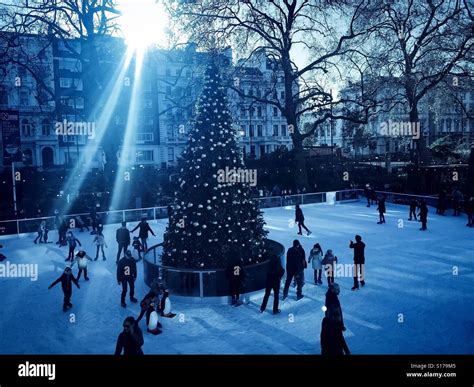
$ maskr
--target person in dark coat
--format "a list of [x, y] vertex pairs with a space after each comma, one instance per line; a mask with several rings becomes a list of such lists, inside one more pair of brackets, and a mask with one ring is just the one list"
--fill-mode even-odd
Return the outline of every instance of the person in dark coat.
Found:
[[66, 261], [71, 261], [71, 263], [74, 259], [74, 255], [75, 249], [77, 245], [82, 246], [80, 241], [76, 238], [75, 237], [71, 231], [69, 231], [67, 235], [67, 243], [69, 247], [68, 257], [67, 257]]
[[234, 263], [228, 266], [225, 272], [225, 276], [228, 278], [229, 282], [230, 294], [232, 298], [231, 305], [234, 306], [238, 306], [242, 305], [242, 301], [240, 301], [240, 295], [242, 283], [246, 275], [244, 271], [240, 262], [237, 259]]
[[376, 192], [374, 188], [370, 187], [370, 196], [372, 203], [373, 204], [377, 203], [377, 196]]
[[138, 259], [135, 261], [138, 261], [142, 259], [142, 255], [141, 254], [143, 251], [143, 246], [140, 241], [138, 237], [134, 237], [133, 240], [132, 245], [134, 249], [135, 250], [136, 250], [138, 255]]
[[344, 325], [343, 319], [343, 315], [342, 310], [338, 296], [340, 293], [340, 288], [339, 284], [335, 283], [331, 283], [329, 286], [325, 296], [325, 304], [326, 310], [328, 310], [332, 307], [334, 307], [338, 309], [340, 313], [341, 319], [341, 327], [342, 331], [345, 331], [346, 329]]
[[411, 221], [413, 217], [416, 222], [417, 220], [417, 216], [416, 212], [418, 205], [417, 199], [413, 198], [410, 200], [409, 207], [410, 205], [409, 219], [407, 220]]
[[69, 227], [67, 222], [66, 221], [63, 217], [60, 217], [60, 223], [58, 229], [59, 240], [55, 243], [57, 244], [61, 247], [62, 246], [66, 246], [67, 244], [66, 237], [67, 231]]
[[462, 207], [462, 203], [464, 199], [464, 197], [462, 193], [459, 189], [460, 188], [456, 188], [453, 193], [453, 209], [454, 211], [453, 216], [460, 216], [461, 209]]
[[298, 240], [294, 240], [292, 247], [288, 249], [287, 255], [286, 272], [286, 280], [283, 292], [283, 299], [287, 298], [289, 287], [294, 276], [297, 284], [297, 300], [298, 300], [304, 297], [302, 293], [304, 268], [306, 263], [305, 252], [303, 248], [300, 244]]
[[143, 247], [146, 252], [147, 249], [147, 244], [148, 232], [152, 232], [151, 233], [154, 237], [155, 235], [148, 223], [147, 224], [146, 218], [142, 218], [141, 222], [131, 231], [132, 233], [136, 231], [139, 227], [139, 237], [141, 240]]
[[130, 288], [130, 301], [136, 304], [137, 300], [134, 296], [134, 283], [137, 277], [137, 270], [135, 261], [132, 256], [131, 251], [127, 250], [124, 256], [119, 261], [117, 267], [117, 278], [118, 284], [122, 286], [121, 301], [121, 306], [126, 307], [125, 299], [127, 292], [127, 284]]
[[467, 216], [468, 223], [465, 225], [469, 227], [474, 227], [474, 197], [472, 196], [470, 196], [468, 200], [465, 201], [465, 212]]
[[[145, 314], [146, 318], [146, 322], [147, 330], [148, 331], [149, 322], [151, 313], [154, 311], [157, 306], [158, 302], [157, 295], [154, 291], [150, 291], [143, 299], [140, 303], [141, 311], [139, 316], [136, 321], [138, 325], [141, 320]], [[158, 322], [157, 326], [157, 330], [152, 333], [156, 335], [162, 333], [158, 328], [162, 328], [162, 324]]]
[[365, 244], [362, 240], [361, 235], [355, 235], [356, 243], [354, 243], [351, 239], [349, 247], [354, 249], [354, 285], [351, 290], [359, 289], [359, 283], [358, 278], [360, 274], [361, 281], [360, 282], [361, 286], [365, 286], [365, 278], [364, 274], [365, 270]]
[[331, 306], [326, 312], [326, 314], [322, 321], [321, 336], [320, 335], [321, 351], [321, 355], [327, 356], [328, 355], [333, 355], [340, 356], [345, 354], [350, 356], [350, 351], [344, 338], [341, 326], [341, 318], [340, 313], [337, 307]]
[[261, 313], [265, 311], [272, 289], [274, 298], [273, 303], [273, 314], [277, 314], [282, 311], [278, 308], [279, 304], [279, 295], [281, 279], [285, 272], [281, 264], [280, 258], [276, 255], [272, 255], [268, 273], [267, 274], [265, 293], [260, 309]]
[[128, 250], [128, 246], [130, 245], [131, 240], [130, 236], [130, 232], [127, 228], [126, 226], [126, 222], [122, 222], [122, 224], [120, 228], [116, 230], [116, 240], [118, 244], [118, 250], [116, 260], [118, 262], [120, 258], [120, 254], [125, 251]]
[[60, 282], [64, 296], [63, 311], [67, 311], [68, 308], [73, 306], [70, 301], [72, 294], [72, 283], [74, 283], [79, 290], [80, 288], [79, 283], [73, 275], [70, 267], [66, 267], [62, 275], [47, 288], [50, 289]]
[[123, 350], [124, 356], [131, 355], [143, 355], [142, 347], [144, 343], [143, 334], [137, 323], [134, 318], [130, 316], [125, 319], [123, 325], [123, 332], [120, 333], [118, 337], [116, 346], [115, 355], [121, 355]]
[[419, 214], [420, 220], [422, 223], [422, 228], [421, 226], [420, 230], [423, 231], [427, 230], [427, 222], [428, 208], [426, 203], [425, 200], [422, 200], [420, 204]]
[[366, 184], [366, 185], [364, 189], [364, 196], [366, 197], [367, 201], [367, 206], [365, 207], [370, 207], [371, 203], [371, 189], [369, 184]]
[[304, 221], [305, 219], [302, 211], [299, 205], [296, 205], [295, 210], [295, 221], [298, 225], [299, 230], [298, 235], [302, 235], [302, 227], [307, 231], [307, 235], [311, 235], [311, 231], [305, 226]]
[[381, 197], [383, 198], [379, 199], [378, 205], [377, 209], [379, 213], [379, 222], [376, 223], [378, 224], [383, 224], [385, 223], [385, 219], [384, 214], [386, 211], [385, 202], [385, 198]]
[[438, 199], [438, 204], [436, 214], [442, 215], [444, 216], [445, 214], [447, 197], [447, 193], [446, 190], [442, 189], [439, 194]]

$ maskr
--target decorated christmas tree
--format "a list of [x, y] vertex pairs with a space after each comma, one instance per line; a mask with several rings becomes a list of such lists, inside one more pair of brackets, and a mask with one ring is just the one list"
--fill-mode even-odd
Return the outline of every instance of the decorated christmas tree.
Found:
[[167, 266], [190, 268], [223, 268], [238, 261], [244, 265], [258, 262], [264, 259], [265, 253], [264, 241], [267, 233], [263, 228], [264, 221], [261, 213], [252, 199], [250, 191], [257, 184], [256, 171], [245, 169], [236, 133], [228, 107], [225, 87], [223, 87], [218, 67], [213, 63], [206, 67], [203, 89], [196, 105], [196, 115], [191, 129], [187, 146], [178, 161], [179, 176], [175, 193], [175, 200], [169, 224], [165, 232], [162, 262]]

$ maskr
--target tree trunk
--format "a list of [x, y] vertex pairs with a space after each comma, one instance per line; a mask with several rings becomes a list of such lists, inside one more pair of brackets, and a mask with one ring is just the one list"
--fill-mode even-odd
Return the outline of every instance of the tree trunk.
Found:
[[[424, 137], [422, 132], [420, 132], [420, 137], [415, 140], [416, 146], [416, 155], [415, 162], [416, 166], [425, 165], [427, 164], [426, 145], [426, 141]], [[413, 125], [417, 125], [419, 122], [419, 117], [418, 110], [416, 104], [411, 108], [409, 116], [410, 118], [410, 123]]]
[[306, 160], [301, 137], [296, 132], [293, 141], [294, 145], [295, 163], [295, 183], [296, 187], [300, 192], [304, 189], [308, 190], [308, 178], [307, 173]]

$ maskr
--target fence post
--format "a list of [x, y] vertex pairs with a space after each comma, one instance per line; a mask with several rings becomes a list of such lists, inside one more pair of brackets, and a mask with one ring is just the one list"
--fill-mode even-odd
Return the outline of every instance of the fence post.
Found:
[[304, 196], [302, 193], [301, 198], [301, 203], [303, 206], [304, 202]]
[[123, 210], [122, 213], [122, 222], [125, 222], [125, 210]]
[[20, 233], [19, 230], [20, 232], [19, 227], [19, 220], [16, 221], [17, 227], [17, 235], [18, 239], [20, 237]]
[[204, 297], [203, 284], [203, 272], [199, 272], [199, 280], [200, 294], [200, 298], [203, 298]]
[[156, 214], [156, 207], [154, 207], [153, 210], [154, 216], [154, 220], [156, 220], [157, 219]]

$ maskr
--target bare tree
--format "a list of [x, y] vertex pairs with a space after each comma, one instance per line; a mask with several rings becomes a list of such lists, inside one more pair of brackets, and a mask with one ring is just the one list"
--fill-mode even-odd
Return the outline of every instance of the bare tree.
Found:
[[[361, 123], [367, 122], [369, 110], [377, 104], [364, 88], [363, 74], [356, 68], [349, 69], [349, 56], [354, 63], [368, 60], [367, 55], [360, 49], [381, 24], [373, 18], [367, 18], [367, 14], [377, 15], [382, 12], [380, 7], [373, 7], [369, 1], [358, 1], [270, 0], [230, 0], [218, 1], [212, 0], [178, 5], [171, 1], [171, 13], [188, 38], [202, 47], [221, 48], [231, 45], [242, 60], [236, 70], [250, 62], [256, 53], [264, 51], [269, 61], [274, 64], [274, 87], [268, 87], [262, 95], [249, 95], [238, 87], [232, 86], [239, 95], [277, 108], [286, 119], [290, 130], [295, 152], [295, 182], [298, 189], [308, 188], [305, 154], [303, 148], [303, 141], [314, 133], [322, 123], [332, 119], [346, 119]], [[360, 89], [355, 99], [337, 98], [335, 91], [349, 76], [360, 77]], [[300, 118], [309, 114], [314, 115], [314, 122], [304, 131]], [[358, 114], [346, 114], [336, 107], [349, 104], [358, 110]], [[284, 98], [277, 97], [276, 88], [278, 77], [283, 80]]]

